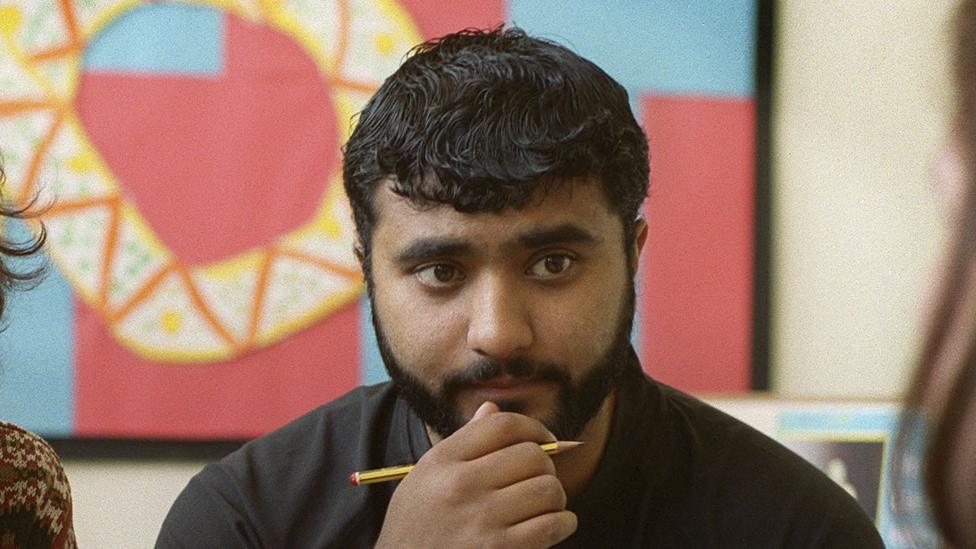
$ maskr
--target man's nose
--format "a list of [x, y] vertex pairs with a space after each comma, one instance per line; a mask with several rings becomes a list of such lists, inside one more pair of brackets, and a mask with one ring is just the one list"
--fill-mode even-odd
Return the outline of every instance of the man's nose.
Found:
[[500, 360], [510, 359], [515, 357], [531, 345], [533, 338], [529, 305], [519, 291], [516, 284], [509, 283], [502, 277], [487, 276], [476, 284], [469, 301], [469, 313], [468, 342], [469, 348], [480, 355]]

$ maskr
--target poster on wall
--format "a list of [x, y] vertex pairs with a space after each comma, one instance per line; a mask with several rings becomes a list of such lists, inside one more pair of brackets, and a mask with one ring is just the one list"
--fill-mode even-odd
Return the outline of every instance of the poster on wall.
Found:
[[[597, 63], [628, 89], [635, 114], [648, 133], [652, 152], [651, 192], [645, 208], [651, 231], [639, 274], [639, 314], [634, 340], [646, 369], [660, 380], [691, 391], [740, 392], [750, 389], [755, 266], [757, 2], [602, 2], [594, 0], [558, 4], [529, 0], [202, 0], [168, 1], [102, 0], [36, 2], [0, 0], [0, 145], [7, 177], [3, 198], [20, 205], [35, 199], [44, 207], [49, 274], [33, 291], [12, 297], [0, 338], [0, 416], [53, 438], [242, 439], [260, 435], [360, 384], [381, 381], [386, 375], [375, 346], [361, 274], [352, 252], [353, 229], [340, 178], [341, 148], [359, 110], [415, 44], [466, 27], [493, 27], [505, 22], [562, 43]], [[9, 236], [39, 229], [34, 223], [2, 227]]]
[[[818, 409], [784, 409], [778, 413], [777, 440], [817, 467], [851, 495], [875, 522], [888, 549], [933, 548], [940, 546], [924, 493], [920, 465], [924, 451], [924, 426], [919, 424], [908, 430], [901, 448], [896, 448], [901, 412], [897, 406], [889, 404], [857, 405], [844, 404]], [[901, 462], [897, 468], [893, 462], [899, 450]]]

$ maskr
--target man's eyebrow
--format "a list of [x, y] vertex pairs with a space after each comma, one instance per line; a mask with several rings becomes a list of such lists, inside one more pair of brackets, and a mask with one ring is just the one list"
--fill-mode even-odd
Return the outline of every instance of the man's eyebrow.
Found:
[[519, 245], [524, 248], [539, 248], [552, 245], [573, 243], [592, 244], [602, 242], [598, 236], [573, 223], [567, 223], [558, 226], [530, 231], [519, 235], [517, 240]]
[[394, 257], [396, 262], [402, 264], [411, 263], [437, 257], [470, 255], [475, 251], [471, 243], [459, 239], [438, 237], [416, 239]]
[[[502, 246], [508, 251], [512, 251], [518, 248], [527, 249], [540, 248], [553, 245], [574, 243], [591, 244], [602, 242], [599, 237], [572, 222], [552, 227], [527, 231], [519, 235], [514, 242], [510, 242]], [[448, 237], [424, 237], [413, 241], [397, 254], [394, 259], [397, 263], [404, 264], [414, 263], [440, 257], [448, 257], [469, 256], [475, 254], [475, 246], [470, 241]]]

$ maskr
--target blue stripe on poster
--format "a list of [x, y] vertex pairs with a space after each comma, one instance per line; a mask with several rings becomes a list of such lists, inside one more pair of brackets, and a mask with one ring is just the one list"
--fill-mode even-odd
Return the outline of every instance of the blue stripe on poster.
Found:
[[361, 376], [362, 384], [367, 385], [383, 382], [389, 379], [377, 346], [375, 332], [371, 320], [371, 308], [369, 298], [364, 295], [360, 302], [360, 330]]
[[874, 413], [860, 412], [846, 413], [842, 411], [829, 410], [817, 412], [811, 411], [783, 412], [779, 418], [779, 427], [781, 431], [818, 431], [852, 433], [857, 432], [885, 433], [892, 432], [896, 428], [898, 419], [896, 414], [887, 411]]
[[581, 0], [573, 2], [558, 2], [539, 0], [510, 0], [510, 21], [535, 34], [539, 34], [565, 44], [597, 64], [634, 94], [643, 91], [683, 94], [752, 96], [754, 92], [754, 82], [757, 0], [733, 0], [716, 2], [661, 0], [633, 0], [610, 2], [602, 0]]
[[159, 4], [135, 8], [109, 24], [90, 42], [84, 53], [83, 66], [88, 71], [151, 73], [216, 76], [223, 70], [225, 36], [223, 13], [213, 8], [187, 5]]
[[4, 331], [0, 335], [0, 418], [15, 423], [46, 436], [68, 436], [73, 432], [74, 380], [73, 372], [74, 312], [73, 294], [68, 283], [52, 264], [47, 275], [38, 286], [28, 292], [8, 294], [7, 308], [3, 316]]

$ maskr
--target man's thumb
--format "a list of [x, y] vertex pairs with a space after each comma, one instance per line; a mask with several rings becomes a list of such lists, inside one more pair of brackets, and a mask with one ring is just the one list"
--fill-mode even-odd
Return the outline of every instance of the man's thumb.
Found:
[[500, 408], [494, 403], [490, 401], [486, 401], [478, 408], [474, 415], [470, 420], [473, 421], [486, 417], [491, 414], [499, 412]]

